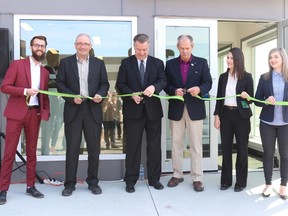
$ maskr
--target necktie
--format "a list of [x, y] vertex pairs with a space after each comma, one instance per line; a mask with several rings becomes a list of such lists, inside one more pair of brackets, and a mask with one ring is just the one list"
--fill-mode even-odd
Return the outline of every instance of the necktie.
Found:
[[139, 71], [140, 69], [140, 74], [142, 86], [144, 83], [144, 76], [145, 72], [144, 65], [144, 61], [142, 60], [141, 59], [140, 67]]

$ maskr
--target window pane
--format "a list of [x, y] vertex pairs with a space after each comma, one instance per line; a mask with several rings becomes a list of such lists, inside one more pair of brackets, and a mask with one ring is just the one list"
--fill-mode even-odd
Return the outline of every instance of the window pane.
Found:
[[[133, 21], [127, 17], [127, 21], [122, 19], [118, 21], [112, 20], [72, 20], [40, 19], [21, 19], [19, 23], [20, 33], [20, 56], [24, 58], [31, 54], [30, 47], [30, 41], [33, 36], [38, 35], [42, 35], [46, 36], [48, 42], [46, 59], [43, 63], [50, 73], [49, 91], [57, 91], [55, 83], [56, 76], [60, 60], [76, 52], [74, 45], [77, 34], [84, 33], [90, 35], [92, 42], [92, 52], [89, 54], [95, 56], [104, 60], [106, 67], [110, 84], [110, 92], [112, 96], [116, 92], [114, 88], [119, 66], [122, 59], [128, 56], [129, 50], [131, 51], [133, 31], [132, 27]], [[63, 117], [62, 119], [63, 111], [64, 101], [61, 97], [49, 96], [50, 100], [51, 114], [50, 120], [47, 122], [42, 121], [39, 136], [37, 155], [61, 155], [65, 154], [66, 146], [66, 141], [64, 136]], [[121, 110], [122, 104], [121, 99], [115, 100], [117, 98], [113, 96], [113, 102], [117, 103], [117, 111], [112, 113], [112, 119], [104, 119], [104, 122], [108, 123], [109, 127], [103, 125], [103, 130], [101, 140], [101, 153], [123, 153], [123, 131], [122, 114]], [[86, 144], [82, 136], [81, 149], [81, 153], [86, 154]], [[22, 153], [25, 154], [25, 148], [22, 148]], [[108, 150], [108, 142], [111, 142]]]

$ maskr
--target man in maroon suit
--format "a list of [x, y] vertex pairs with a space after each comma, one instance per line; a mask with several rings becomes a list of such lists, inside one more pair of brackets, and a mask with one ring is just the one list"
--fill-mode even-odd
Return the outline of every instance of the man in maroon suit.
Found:
[[[2, 83], [1, 90], [4, 94], [9, 94], [10, 96], [5, 109], [4, 115], [7, 119], [6, 131], [5, 148], [0, 177], [0, 205], [6, 203], [6, 196], [10, 184], [14, 159], [22, 128], [24, 128], [26, 143], [27, 167], [27, 185], [26, 194], [36, 198], [42, 198], [45, 196], [35, 188], [36, 166], [36, 152], [40, 121], [49, 119], [50, 111], [48, 95], [38, 93], [38, 90], [48, 90], [49, 72], [41, 65], [41, 61], [45, 58], [45, 54], [47, 43], [46, 37], [42, 36], [34, 36], [30, 42], [30, 48], [33, 56], [12, 62]], [[26, 101], [26, 96], [30, 97], [28, 101]]]

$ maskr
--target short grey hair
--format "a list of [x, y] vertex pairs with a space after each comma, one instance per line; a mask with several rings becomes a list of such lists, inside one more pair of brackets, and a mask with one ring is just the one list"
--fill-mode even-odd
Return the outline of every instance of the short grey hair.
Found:
[[85, 33], [81, 33], [79, 34], [78, 34], [75, 40], [75, 44], [76, 43], [79, 37], [84, 36], [88, 37], [91, 45], [91, 39], [90, 35], [89, 35]]
[[180, 41], [181, 43], [181, 40], [185, 38], [185, 39], [189, 39], [192, 47], [193, 43], [193, 37], [189, 35], [180, 35], [179, 37], [178, 35], [177, 42], [177, 46], [178, 48]]
[[150, 43], [149, 36], [143, 33], [139, 34], [136, 34], [138, 35], [134, 36], [133, 40], [134, 44], [137, 42], [138, 42], [142, 44], [146, 42], [148, 42], [149, 45]]

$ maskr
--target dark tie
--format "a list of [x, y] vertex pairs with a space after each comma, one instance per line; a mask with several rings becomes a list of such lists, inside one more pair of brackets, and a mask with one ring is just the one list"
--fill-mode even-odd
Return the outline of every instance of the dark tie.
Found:
[[144, 62], [145, 61], [141, 60], [140, 67], [140, 74], [142, 86], [144, 83], [144, 77], [145, 71], [144, 66]]

